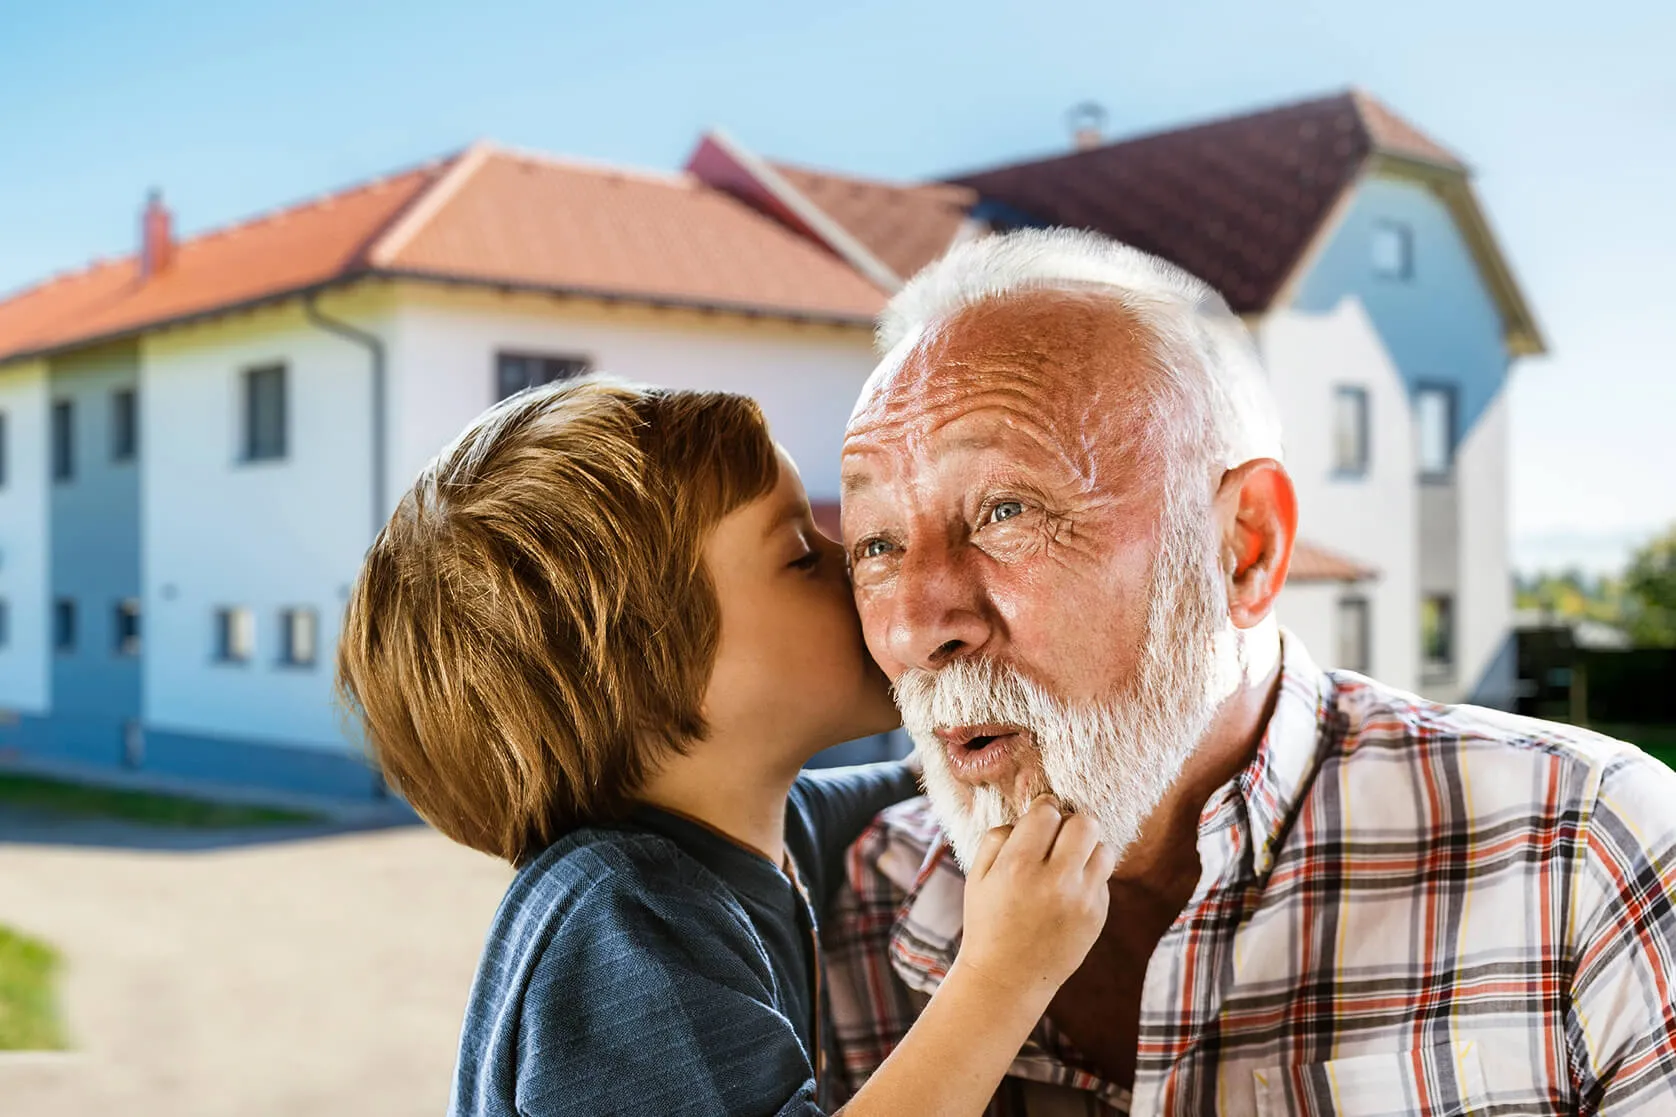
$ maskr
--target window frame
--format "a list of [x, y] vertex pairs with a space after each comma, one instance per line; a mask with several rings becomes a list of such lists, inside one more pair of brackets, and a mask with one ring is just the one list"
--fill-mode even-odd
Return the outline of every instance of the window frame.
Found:
[[[242, 369], [240, 409], [241, 435], [239, 461], [251, 464], [286, 461], [290, 455], [290, 365], [284, 361], [271, 361]], [[276, 446], [260, 445], [258, 415], [258, 385], [261, 377], [276, 376], [278, 385], [278, 410]]]
[[[278, 663], [282, 667], [308, 669], [315, 667], [319, 660], [320, 632], [319, 611], [309, 606], [292, 606], [281, 609], [279, 613], [280, 645]], [[297, 656], [295, 624], [302, 617], [307, 617], [309, 628], [307, 658]]]
[[[1391, 218], [1374, 221], [1369, 249], [1370, 267], [1376, 278], [1396, 282], [1407, 282], [1413, 279], [1415, 268], [1414, 234], [1412, 223]], [[1397, 244], [1398, 257], [1393, 267], [1382, 259], [1381, 246], [1385, 243]]]
[[[247, 665], [255, 659], [257, 638], [254, 612], [247, 606], [226, 605], [216, 607], [213, 614], [215, 638], [215, 645], [212, 658], [215, 663], [237, 666]], [[249, 643], [241, 655], [234, 646], [235, 627], [233, 621], [243, 618]]]
[[109, 451], [111, 463], [130, 463], [137, 460], [139, 437], [138, 389], [131, 386], [116, 388], [111, 392], [110, 433]]
[[[491, 370], [491, 403], [498, 403], [530, 388], [577, 379], [594, 372], [594, 360], [589, 354], [578, 352], [544, 352], [529, 350], [497, 349], [494, 354], [493, 366]], [[534, 361], [546, 365], [559, 365], [574, 366], [560, 374], [531, 381], [526, 375], [523, 385], [506, 392], [506, 368], [509, 361]]]
[[[1371, 672], [1373, 647], [1372, 626], [1373, 613], [1371, 599], [1364, 593], [1357, 591], [1347, 591], [1340, 596], [1335, 605], [1335, 658], [1337, 667], [1365, 675]], [[1360, 639], [1354, 663], [1344, 662], [1344, 650], [1345, 636], [1343, 627], [1346, 610], [1360, 611]]]
[[[121, 657], [137, 657], [142, 654], [141, 601], [135, 597], [127, 597], [117, 601], [113, 610], [113, 653]], [[124, 622], [131, 617], [134, 628], [131, 633], [124, 632]]]
[[53, 482], [62, 483], [75, 480], [75, 401], [70, 398], [57, 398], [50, 402], [49, 432], [50, 475]]
[[[1371, 409], [1372, 398], [1370, 390], [1365, 385], [1339, 384], [1334, 386], [1333, 399], [1333, 477], [1343, 479], [1364, 479], [1371, 471], [1371, 442], [1372, 432]], [[1347, 464], [1340, 458], [1340, 403], [1347, 398], [1359, 400], [1357, 443], [1360, 453], [1356, 464]]]
[[[1452, 592], [1428, 592], [1421, 596], [1420, 621], [1421, 625], [1420, 644], [1422, 676], [1429, 681], [1441, 681], [1453, 678], [1456, 668], [1456, 595]], [[1428, 638], [1428, 607], [1434, 603], [1438, 604], [1438, 629], [1441, 633], [1444, 654], [1441, 658], [1433, 656], [1431, 642]]]
[[76, 653], [79, 640], [79, 612], [75, 597], [58, 597], [53, 600], [52, 623], [52, 651], [58, 655], [72, 655]]
[[[1458, 452], [1459, 394], [1456, 385], [1439, 381], [1426, 381], [1415, 384], [1413, 408], [1415, 430], [1415, 452], [1417, 473], [1423, 482], [1434, 483], [1448, 482], [1454, 479]], [[1431, 468], [1425, 460], [1425, 433], [1422, 402], [1427, 397], [1441, 397], [1444, 401], [1445, 464], [1441, 470]]]

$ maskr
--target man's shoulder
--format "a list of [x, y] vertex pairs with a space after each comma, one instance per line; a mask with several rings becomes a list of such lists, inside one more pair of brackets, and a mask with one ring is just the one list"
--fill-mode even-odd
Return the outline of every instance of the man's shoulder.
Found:
[[927, 867], [944, 845], [944, 835], [927, 798], [921, 795], [890, 806], [876, 815], [851, 847], [846, 860], [846, 876], [851, 887], [859, 892], [871, 892], [883, 886], [905, 894], [913, 891]]
[[1676, 774], [1632, 744], [1584, 728], [1467, 704], [1441, 704], [1351, 673], [1332, 672], [1333, 696], [1326, 727], [1340, 762], [1352, 768], [1381, 769], [1388, 775], [1394, 767], [1418, 770], [1444, 768], [1471, 776], [1483, 773], [1505, 790], [1551, 785], [1568, 806], [1593, 803], [1603, 789], [1632, 782], [1654, 788], [1667, 799], [1676, 793]]

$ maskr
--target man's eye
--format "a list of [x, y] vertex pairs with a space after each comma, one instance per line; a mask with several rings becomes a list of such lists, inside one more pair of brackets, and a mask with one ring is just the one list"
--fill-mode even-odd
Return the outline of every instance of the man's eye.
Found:
[[987, 523], [996, 523], [1022, 515], [1025, 509], [1023, 504], [1018, 501], [1004, 501], [997, 504], [991, 509]]
[[860, 558], [875, 558], [886, 554], [890, 548], [889, 542], [883, 539], [872, 539], [861, 544], [857, 551]]
[[789, 565], [796, 568], [806, 570], [812, 569], [820, 562], [821, 552], [817, 549], [813, 549], [793, 561]]

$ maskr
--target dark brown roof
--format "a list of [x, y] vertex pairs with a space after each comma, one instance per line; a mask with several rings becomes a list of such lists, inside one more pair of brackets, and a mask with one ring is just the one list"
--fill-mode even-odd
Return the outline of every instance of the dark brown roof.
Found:
[[1238, 313], [1266, 310], [1369, 155], [1379, 152], [1463, 172], [1461, 161], [1364, 93], [1354, 91], [1146, 136], [1047, 159], [954, 176], [951, 181], [976, 189], [986, 199], [1042, 223], [1092, 229], [1170, 260], [1218, 288]]
[[939, 183], [919, 184], [895, 184], [775, 163], [773, 167], [796, 189], [844, 228], [904, 280], [938, 257], [948, 248], [978, 198], [976, 191], [963, 186]]

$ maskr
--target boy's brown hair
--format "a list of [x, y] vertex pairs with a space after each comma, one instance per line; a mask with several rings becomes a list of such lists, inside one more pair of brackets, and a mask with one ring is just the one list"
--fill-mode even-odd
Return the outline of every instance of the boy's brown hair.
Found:
[[425, 469], [370, 548], [349, 602], [337, 654], [337, 687], [386, 779], [431, 824], [454, 840], [522, 865], [571, 826], [622, 816], [652, 765], [706, 733], [699, 706], [712, 669], [719, 631], [719, 606], [701, 556], [710, 531], [727, 513], [771, 491], [779, 476], [775, 450], [759, 407], [750, 398], [724, 393], [660, 390], [590, 379], [522, 392], [485, 413]]

